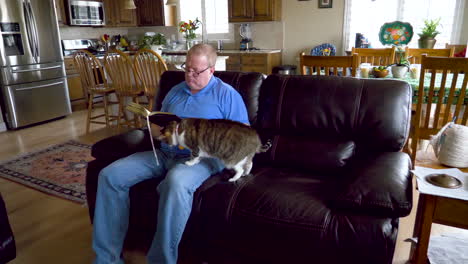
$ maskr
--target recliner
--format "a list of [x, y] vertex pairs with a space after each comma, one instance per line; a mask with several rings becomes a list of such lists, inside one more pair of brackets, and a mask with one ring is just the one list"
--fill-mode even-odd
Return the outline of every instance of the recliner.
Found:
[[[259, 74], [226, 72], [223, 79], [239, 89], [249, 111], [249, 118], [263, 140], [273, 140], [271, 150], [255, 157], [252, 174], [234, 183], [227, 182], [232, 173], [226, 170], [209, 178], [195, 193], [192, 213], [179, 249], [181, 258], [193, 263], [201, 259], [212, 263], [270, 263], [343, 263], [355, 260], [361, 263], [391, 263], [395, 247], [399, 218], [408, 215], [412, 207], [411, 163], [407, 154], [400, 151], [408, 138], [412, 90], [410, 86], [403, 81], [359, 79], [351, 77], [271, 75], [265, 80]], [[128, 133], [103, 140], [93, 146], [93, 155], [97, 159], [89, 163], [87, 178], [88, 205], [92, 216], [98, 172], [114, 159], [149, 147], [147, 134], [139, 129]], [[130, 192], [131, 205], [130, 232], [136, 233], [140, 241], [145, 236], [153, 238], [157, 201], [156, 182], [148, 181], [135, 185]], [[159, 105], [168, 89], [183, 79], [183, 73], [166, 72], [161, 79], [161, 93], [157, 99]]]

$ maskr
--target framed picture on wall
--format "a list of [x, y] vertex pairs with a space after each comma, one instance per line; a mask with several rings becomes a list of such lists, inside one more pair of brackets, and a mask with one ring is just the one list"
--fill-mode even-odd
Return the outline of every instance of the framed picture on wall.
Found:
[[319, 9], [320, 8], [332, 8], [332, 0], [318, 0]]

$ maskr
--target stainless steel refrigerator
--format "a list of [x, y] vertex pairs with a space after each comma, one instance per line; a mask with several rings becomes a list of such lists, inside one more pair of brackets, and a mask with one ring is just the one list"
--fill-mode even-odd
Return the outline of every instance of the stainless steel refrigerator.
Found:
[[0, 0], [0, 66], [1, 104], [5, 121], [9, 129], [13, 129], [64, 116], [70, 114], [71, 110], [63, 58], [61, 50], [60, 39], [54, 4], [53, 0]]

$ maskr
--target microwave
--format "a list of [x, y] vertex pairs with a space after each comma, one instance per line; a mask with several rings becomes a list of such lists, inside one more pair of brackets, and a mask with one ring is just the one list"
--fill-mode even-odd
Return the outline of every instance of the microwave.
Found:
[[105, 15], [103, 7], [103, 2], [97, 1], [69, 0], [67, 8], [68, 12], [69, 24], [73, 26], [101, 26], [105, 25]]

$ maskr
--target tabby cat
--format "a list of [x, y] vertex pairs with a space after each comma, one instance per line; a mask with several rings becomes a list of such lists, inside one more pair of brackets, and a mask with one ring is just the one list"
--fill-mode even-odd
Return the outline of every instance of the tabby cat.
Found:
[[196, 164], [204, 157], [214, 157], [220, 159], [228, 169], [234, 169], [236, 174], [228, 180], [232, 182], [237, 180], [242, 176], [249, 174], [252, 167], [252, 159], [256, 153], [265, 152], [270, 148], [271, 144], [270, 142], [262, 146], [260, 139], [256, 131], [249, 126], [238, 122], [221, 119], [210, 119], [188, 118], [183, 119], [179, 122], [172, 121], [162, 130], [162, 134], [158, 139], [165, 142], [170, 145], [178, 145], [191, 150], [191, 159], [184, 164], [191, 166]]

